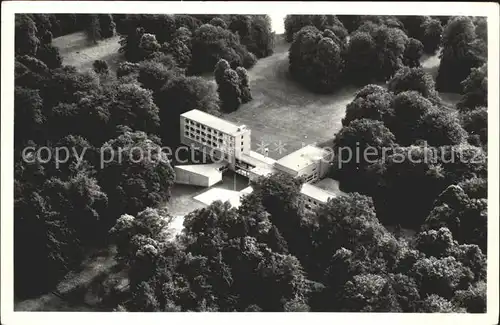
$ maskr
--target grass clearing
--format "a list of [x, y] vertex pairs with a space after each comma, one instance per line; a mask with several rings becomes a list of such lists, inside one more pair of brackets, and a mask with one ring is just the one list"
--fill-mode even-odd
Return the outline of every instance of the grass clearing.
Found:
[[84, 71], [92, 69], [92, 65], [95, 60], [103, 60], [107, 62], [111, 71], [115, 72], [118, 65], [123, 59], [122, 54], [118, 52], [120, 46], [119, 42], [120, 36], [115, 36], [111, 38], [99, 41], [98, 44], [91, 44], [87, 41], [84, 31], [71, 34], [62, 36], [54, 39], [53, 43], [59, 50], [63, 60], [63, 65], [70, 65], [75, 66], [79, 71]]

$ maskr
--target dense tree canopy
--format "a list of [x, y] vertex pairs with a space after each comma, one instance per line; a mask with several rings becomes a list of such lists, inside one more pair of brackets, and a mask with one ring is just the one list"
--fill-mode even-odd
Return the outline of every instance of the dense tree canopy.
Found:
[[239, 43], [238, 37], [229, 30], [224, 28], [208, 24], [204, 24], [194, 32], [192, 40], [192, 64], [191, 68], [193, 73], [200, 73], [213, 71], [216, 64], [220, 59], [224, 59], [228, 61], [233, 68], [240, 66], [248, 68], [254, 65], [256, 61], [255, 55], [249, 52], [243, 45]]
[[444, 30], [442, 42], [443, 49], [440, 55], [441, 60], [436, 81], [437, 90], [445, 92], [453, 92], [462, 93], [462, 88], [461, 83], [471, 73], [471, 69], [481, 66], [486, 61], [486, 47], [483, 40], [476, 38], [475, 27], [471, 19], [467, 17], [455, 17], [450, 19]]
[[386, 81], [390, 79], [394, 74], [398, 70], [403, 66], [403, 60], [405, 51], [408, 41], [408, 37], [401, 29], [384, 25], [378, 25], [368, 22], [352, 34], [345, 54], [346, 68], [346, 78], [351, 82], [355, 84], [366, 84], [371, 82]]
[[487, 67], [486, 63], [480, 67], [471, 69], [469, 76], [461, 82], [463, 89], [464, 95], [460, 101], [456, 106], [461, 110], [467, 110], [474, 109], [478, 107], [488, 107], [488, 99], [487, 92], [488, 88]]
[[323, 33], [316, 28], [308, 25], [295, 34], [294, 40], [290, 47], [289, 54], [289, 58], [290, 64], [289, 69], [292, 77], [313, 91], [323, 93], [331, 92], [338, 87], [343, 70], [343, 61], [341, 55], [341, 51], [345, 46], [338, 36], [328, 30]]
[[110, 209], [115, 213], [136, 213], [148, 207], [155, 206], [169, 197], [169, 188], [173, 181], [174, 173], [166, 153], [161, 151], [159, 144], [152, 141], [143, 131], [135, 131], [126, 130], [115, 139], [112, 139], [103, 145], [104, 161], [111, 160], [104, 164], [100, 179], [104, 191], [108, 194]]
[[284, 20], [285, 28], [285, 36], [286, 40], [290, 43], [294, 40], [295, 34], [303, 28], [303, 27], [310, 26], [316, 27], [318, 30], [322, 31], [326, 29], [330, 29], [337, 34], [339, 38], [344, 39], [348, 33], [343, 24], [336, 16], [332, 15], [287, 15]]
[[35, 22], [28, 16], [30, 15], [20, 14], [16, 15], [15, 24], [15, 50], [16, 54], [23, 55], [29, 55], [33, 56], [36, 54], [40, 41], [36, 35], [38, 31]]

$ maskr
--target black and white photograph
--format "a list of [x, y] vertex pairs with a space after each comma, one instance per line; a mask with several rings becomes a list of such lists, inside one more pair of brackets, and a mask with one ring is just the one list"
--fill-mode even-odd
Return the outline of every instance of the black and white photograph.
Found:
[[66, 313], [65, 323], [83, 324], [88, 314], [97, 322], [112, 323], [112, 317], [142, 323], [152, 312], [162, 324], [174, 321], [169, 315], [201, 315], [198, 321], [223, 313], [259, 313], [259, 321], [270, 322], [272, 312], [278, 323], [281, 316], [322, 315], [327, 323], [341, 315], [342, 322], [355, 322], [358, 314], [366, 322], [378, 315], [450, 316], [439, 323], [498, 323], [498, 136], [499, 5], [495, 3], [375, 3], [197, 2], [125, 2], [21, 1], [2, 3], [2, 320], [6, 324], [30, 324]]

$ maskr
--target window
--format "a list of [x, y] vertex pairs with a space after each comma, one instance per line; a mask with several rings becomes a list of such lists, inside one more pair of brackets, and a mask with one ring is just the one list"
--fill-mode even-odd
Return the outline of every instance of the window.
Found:
[[242, 140], [241, 144], [243, 147], [244, 144]]
[[241, 148], [242, 153], [243, 152], [243, 148]]

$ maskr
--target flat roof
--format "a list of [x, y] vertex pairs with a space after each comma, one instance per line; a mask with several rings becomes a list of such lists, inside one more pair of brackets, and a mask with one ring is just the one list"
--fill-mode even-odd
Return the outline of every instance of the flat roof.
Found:
[[260, 166], [272, 168], [274, 164], [276, 161], [268, 157], [266, 157], [254, 151], [250, 151], [248, 154], [244, 153], [241, 154], [236, 158], [248, 164], [254, 165], [254, 166], [258, 167]]
[[324, 190], [316, 186], [307, 183], [303, 184], [303, 185], [301, 189], [301, 193], [309, 197], [322, 202], [326, 203], [329, 198], [333, 198], [337, 196], [335, 194]]
[[259, 165], [261, 166], [257, 166], [249, 170], [250, 172], [259, 176], [267, 176], [273, 173], [274, 172], [274, 168], [271, 166], [263, 165]]
[[237, 125], [228, 121], [202, 111], [194, 109], [184, 113], [181, 116], [197, 122], [209, 127], [231, 135], [236, 133], [242, 131], [245, 126], [243, 125]]
[[278, 160], [276, 164], [287, 168], [295, 171], [299, 171], [318, 160], [324, 157], [329, 153], [325, 150], [321, 148], [312, 145], [308, 145]]
[[257, 152], [250, 150], [249, 154], [251, 157], [261, 161], [269, 165], [273, 166], [275, 162], [277, 161], [269, 157], [263, 155]]
[[188, 171], [199, 175], [203, 175], [209, 177], [215, 177], [221, 174], [222, 173], [219, 169], [223, 167], [225, 167], [226, 163], [215, 163], [211, 164], [200, 164], [182, 165], [178, 165], [174, 167], [176, 168]]

